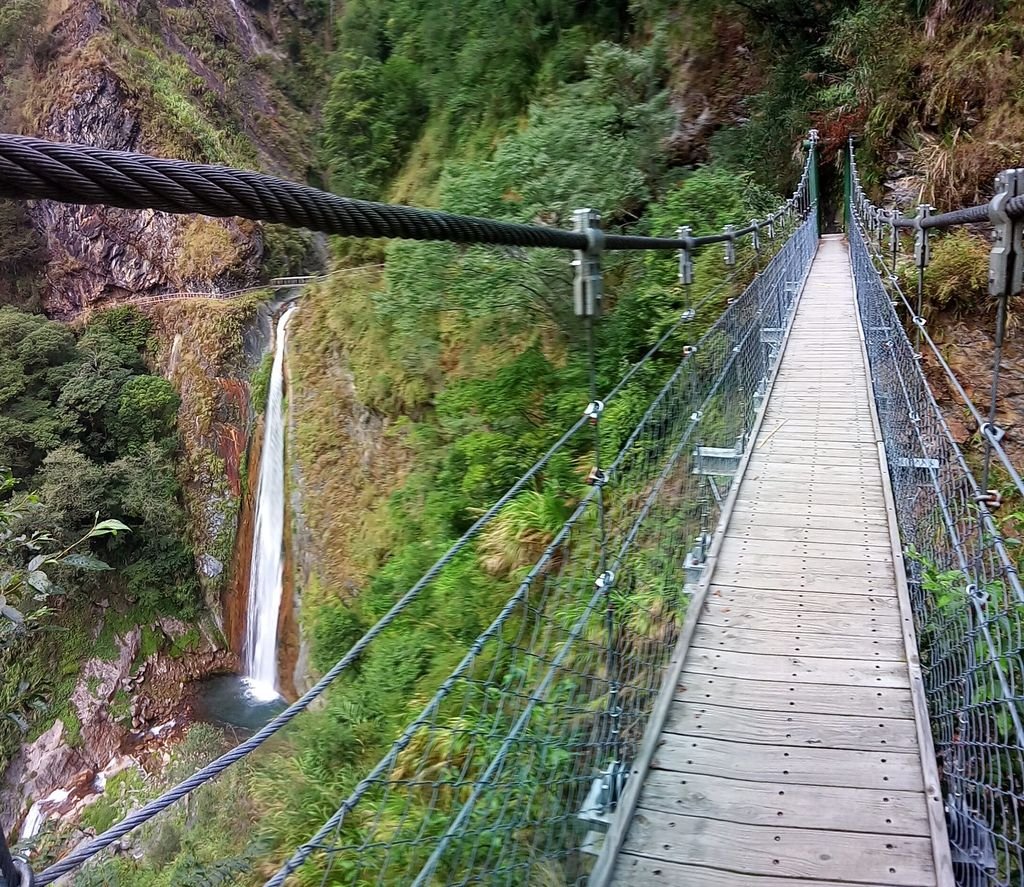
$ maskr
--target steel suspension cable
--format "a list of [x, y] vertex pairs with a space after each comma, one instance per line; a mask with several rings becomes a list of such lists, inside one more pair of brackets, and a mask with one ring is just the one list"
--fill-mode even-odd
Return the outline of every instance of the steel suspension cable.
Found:
[[[458, 680], [466, 675], [490, 639], [494, 638], [526, 597], [532, 583], [547, 570], [572, 529], [590, 508], [601, 508], [602, 486], [611, 482], [639, 437], [654, 421], [654, 414], [682, 372], [693, 365], [702, 345], [721, 332], [712, 327], [699, 341], [695, 350], [685, 355], [632, 433], [622, 445], [602, 479], [591, 488], [532, 567], [494, 621], [473, 643], [470, 650], [420, 713], [399, 736], [389, 749], [314, 835], [297, 849], [280, 870], [266, 882], [267, 887], [279, 887], [318, 850], [325, 850], [329, 855], [328, 872], [337, 855], [326, 843], [332, 834], [336, 835], [350, 814], [383, 776], [388, 773], [419, 730], [427, 725], [442, 703], [452, 692]], [[526, 706], [506, 735], [467, 799], [421, 870], [414, 883], [422, 886], [435, 870], [447, 846], [459, 832], [496, 772], [501, 768], [513, 745], [524, 731], [536, 706], [544, 702], [553, 680], [570, 649], [603, 600], [608, 608], [611, 585], [599, 580], [597, 587], [554, 658], [548, 662], [548, 669], [538, 686], [526, 699]], [[675, 444], [666, 464], [647, 493], [638, 518], [634, 520], [610, 566], [609, 573], [614, 574], [621, 568], [630, 549], [636, 541], [640, 525], [699, 427], [703, 413], [718, 395], [725, 379], [737, 363], [744, 348], [759, 328], [753, 321], [729, 349], [729, 356]], [[610, 583], [615, 579], [605, 572], [604, 533], [602, 527], [599, 559], [601, 578]], [[718, 321], [723, 323], [730, 314], [738, 314], [740, 305], [730, 305]], [[615, 682], [614, 653], [607, 678], [611, 685]]]
[[[154, 209], [177, 214], [198, 213], [214, 217], [235, 216], [344, 236], [406, 239], [581, 250], [597, 247], [604, 250], [677, 250], [688, 244], [678, 239], [614, 234], [602, 235], [600, 244], [591, 244], [585, 234], [559, 229], [352, 199], [252, 171], [152, 157], [148, 155], [46, 141], [28, 137], [0, 133], [0, 197], [23, 199], [48, 199], [63, 203], [111, 206], [132, 209]], [[753, 233], [755, 225], [727, 234], [708, 235], [691, 239], [691, 247], [723, 242]]]

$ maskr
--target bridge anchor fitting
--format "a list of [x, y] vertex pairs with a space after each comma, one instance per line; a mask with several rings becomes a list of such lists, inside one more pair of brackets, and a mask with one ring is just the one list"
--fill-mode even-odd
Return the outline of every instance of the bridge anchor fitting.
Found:
[[587, 830], [580, 848], [581, 852], [598, 857], [603, 847], [604, 837], [610, 827], [614, 813], [626, 783], [627, 773], [624, 763], [618, 760], [614, 760], [592, 780], [591, 786], [576, 818]]

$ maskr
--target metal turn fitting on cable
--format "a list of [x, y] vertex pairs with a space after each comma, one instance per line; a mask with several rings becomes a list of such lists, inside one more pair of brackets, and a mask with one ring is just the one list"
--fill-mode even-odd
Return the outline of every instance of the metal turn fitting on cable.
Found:
[[584, 234], [587, 238], [588, 246], [586, 250], [575, 250], [572, 265], [575, 269], [574, 282], [574, 307], [576, 315], [580, 317], [597, 317], [600, 313], [603, 294], [603, 284], [600, 258], [604, 245], [604, 235], [600, 228], [600, 214], [592, 209], [576, 209], [573, 214], [575, 232]]
[[1007, 208], [1011, 199], [1024, 195], [1024, 169], [1006, 169], [997, 175], [995, 181], [996, 192], [988, 208], [988, 215], [994, 229], [989, 271], [989, 292], [993, 297], [1012, 296], [1021, 292], [1024, 267], [1024, 250], [1022, 246], [1022, 232], [1024, 228], [1024, 218], [1012, 219]]

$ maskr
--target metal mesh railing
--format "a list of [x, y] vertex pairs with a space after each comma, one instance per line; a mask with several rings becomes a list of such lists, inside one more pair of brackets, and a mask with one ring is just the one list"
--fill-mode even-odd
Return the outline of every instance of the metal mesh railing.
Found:
[[[955, 874], [959, 885], [982, 887], [1024, 884], [1024, 731], [1021, 726], [1024, 673], [1022, 625], [1024, 599], [1013, 555], [989, 506], [989, 495], [978, 482], [953, 436], [923, 374], [920, 360], [897, 316], [890, 287], [898, 285], [890, 275], [879, 273], [884, 264], [855, 209], [848, 225], [855, 284], [903, 546], [930, 716], [943, 790]], [[854, 208], [861, 203], [855, 181]]]
[[810, 213], [766, 267], [689, 351], [604, 472], [599, 470], [565, 524], [522, 575], [506, 604], [420, 713], [320, 830], [268, 884], [280, 884], [308, 860], [302, 881], [323, 884], [580, 884], [587, 878], [645, 730], [724, 499], [750, 434], [768, 377], [817, 243], [816, 217]]

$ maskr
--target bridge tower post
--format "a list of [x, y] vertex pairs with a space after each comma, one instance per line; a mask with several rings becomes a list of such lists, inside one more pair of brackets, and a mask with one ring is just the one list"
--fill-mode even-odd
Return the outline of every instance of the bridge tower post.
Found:
[[853, 174], [854, 152], [855, 145], [854, 137], [851, 133], [848, 139], [848, 149], [845, 155], [843, 167], [844, 177], [844, 227], [848, 234], [851, 229], [853, 216]]
[[821, 232], [821, 219], [817, 145], [819, 140], [819, 134], [817, 129], [810, 129], [805, 144], [810, 156], [808, 185], [809, 193], [809, 201], [814, 212], [818, 231]]
[[995, 195], [989, 205], [988, 215], [994, 229], [994, 237], [989, 266], [989, 293], [997, 302], [997, 310], [991, 392], [987, 423], [981, 428], [985, 441], [983, 468], [982, 489], [988, 489], [993, 441], [999, 443], [1006, 432], [996, 422], [1000, 371], [1010, 297], [1019, 294], [1024, 288], [1024, 218], [1011, 216], [1006, 208], [1010, 200], [1024, 195], [1024, 169], [1006, 169], [997, 175], [995, 182]]
[[917, 295], [916, 314], [914, 322], [916, 328], [915, 339], [916, 352], [920, 353], [921, 349], [922, 329], [924, 321], [923, 314], [923, 299], [925, 270], [930, 262], [931, 251], [928, 234], [929, 229], [922, 224], [924, 220], [932, 214], [934, 208], [928, 204], [919, 204], [915, 219], [915, 262], [917, 269]]

